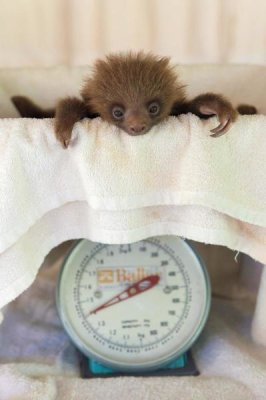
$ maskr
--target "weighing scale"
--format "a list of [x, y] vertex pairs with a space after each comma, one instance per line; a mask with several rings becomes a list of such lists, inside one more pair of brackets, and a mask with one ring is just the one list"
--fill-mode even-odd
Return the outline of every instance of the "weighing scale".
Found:
[[78, 241], [63, 263], [57, 285], [57, 306], [64, 327], [72, 340], [82, 353], [82, 366], [83, 376], [98, 376], [135, 375], [196, 375], [197, 371], [189, 350], [203, 329], [209, 312], [211, 295], [209, 279], [203, 263], [185, 240], [175, 236], [159, 236], [129, 244], [111, 245], [82, 240]]

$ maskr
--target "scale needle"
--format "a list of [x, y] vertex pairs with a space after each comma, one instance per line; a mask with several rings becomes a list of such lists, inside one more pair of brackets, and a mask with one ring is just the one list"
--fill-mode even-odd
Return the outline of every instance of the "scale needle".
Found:
[[161, 278], [157, 275], [150, 275], [133, 284], [119, 294], [113, 297], [109, 300], [103, 304], [96, 308], [91, 311], [90, 311], [89, 315], [97, 313], [99, 311], [116, 304], [123, 301], [127, 300], [132, 297], [140, 294], [152, 288], [157, 285], [160, 279]]

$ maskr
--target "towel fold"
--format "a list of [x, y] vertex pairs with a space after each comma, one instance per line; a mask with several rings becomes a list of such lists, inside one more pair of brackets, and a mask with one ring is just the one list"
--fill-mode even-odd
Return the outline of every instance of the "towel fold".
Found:
[[65, 240], [82, 237], [107, 243], [126, 243], [161, 234], [173, 234], [208, 243], [224, 245], [232, 249], [244, 252], [266, 264], [266, 116], [240, 116], [228, 134], [216, 139], [210, 137], [210, 129], [217, 125], [216, 117], [205, 122], [190, 114], [178, 117], [170, 117], [163, 123], [154, 127], [147, 135], [131, 137], [119, 129], [104, 122], [100, 118], [79, 122], [74, 127], [72, 145], [66, 150], [56, 141], [53, 131], [53, 120], [15, 119], [0, 119], [0, 308], [16, 297], [31, 284], [45, 255], [55, 246]]

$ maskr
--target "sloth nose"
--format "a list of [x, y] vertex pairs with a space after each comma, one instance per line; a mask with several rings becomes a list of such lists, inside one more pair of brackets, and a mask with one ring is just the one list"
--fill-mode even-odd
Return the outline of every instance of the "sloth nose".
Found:
[[130, 132], [133, 134], [137, 134], [143, 132], [146, 128], [147, 127], [146, 124], [131, 124], [129, 128]]

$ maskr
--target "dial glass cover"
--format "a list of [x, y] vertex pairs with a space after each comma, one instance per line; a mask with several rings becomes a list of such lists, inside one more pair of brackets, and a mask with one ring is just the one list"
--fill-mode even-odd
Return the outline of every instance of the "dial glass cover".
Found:
[[71, 251], [63, 264], [57, 286], [57, 305], [63, 325], [77, 347], [88, 356], [112, 368], [127, 371], [156, 369], [179, 356], [193, 344], [203, 328], [208, 315], [210, 303], [210, 288], [208, 276], [204, 267], [195, 253], [185, 241], [175, 236], [160, 236], [130, 244], [112, 245], [97, 243], [86, 240], [79, 241]]

